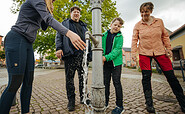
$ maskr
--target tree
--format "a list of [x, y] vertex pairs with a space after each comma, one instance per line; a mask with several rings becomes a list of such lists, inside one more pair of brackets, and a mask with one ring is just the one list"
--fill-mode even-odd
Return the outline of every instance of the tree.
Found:
[[[5, 59], [5, 52], [4, 47], [2, 51], [1, 49], [0, 51], [0, 59]], [[0, 45], [0, 50], [1, 48], [1, 47]]]
[[57, 59], [58, 58], [54, 55], [56, 54], [51, 53], [53, 54], [49, 54], [51, 55], [45, 57], [46, 59], [51, 60], [53, 61]]
[[[74, 2], [71, 2], [74, 0], [56, 0], [54, 3], [54, 9], [53, 14], [55, 19], [56, 19], [60, 22], [67, 18], [70, 18], [70, 10], [69, 12], [70, 7], [74, 6], [75, 5], [79, 6], [82, 9], [81, 14], [82, 15], [80, 19], [87, 24], [87, 28], [88, 28], [90, 32], [92, 29], [92, 17], [90, 4], [90, 0], [83, 0], [83, 2], [79, 0]], [[50, 27], [45, 31], [39, 30], [37, 37], [33, 45], [34, 50], [43, 55], [47, 54], [49, 55], [54, 54], [55, 50], [55, 39], [56, 31]], [[118, 17], [120, 15], [116, 10], [116, 6], [115, 8], [116, 2], [112, 2], [112, 0], [104, 0], [102, 4], [102, 32], [103, 32], [109, 28], [109, 25], [112, 20], [114, 17]], [[14, 13], [18, 12], [21, 5], [25, 0], [13, 0], [14, 2], [13, 6], [12, 4], [11, 12]]]

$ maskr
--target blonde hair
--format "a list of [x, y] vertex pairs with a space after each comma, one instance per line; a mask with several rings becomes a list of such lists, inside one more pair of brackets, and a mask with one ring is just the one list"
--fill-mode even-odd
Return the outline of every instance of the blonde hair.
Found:
[[111, 23], [114, 23], [117, 19], [119, 21], [122, 26], [124, 24], [124, 21], [121, 19], [123, 18], [117, 17], [113, 19]]
[[51, 14], [52, 16], [53, 14], [53, 5], [52, 0], [45, 0], [45, 1], [47, 8]]

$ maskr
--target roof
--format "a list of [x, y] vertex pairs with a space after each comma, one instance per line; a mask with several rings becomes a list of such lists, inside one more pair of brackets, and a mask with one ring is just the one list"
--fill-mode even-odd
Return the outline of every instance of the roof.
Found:
[[165, 28], [170, 36], [171, 32], [172, 33], [169, 29]]
[[170, 39], [174, 36], [181, 32], [181, 31], [185, 30], [185, 24], [183, 25], [179, 28], [170, 34]]
[[131, 52], [131, 48], [125, 47], [121, 48], [126, 52]]

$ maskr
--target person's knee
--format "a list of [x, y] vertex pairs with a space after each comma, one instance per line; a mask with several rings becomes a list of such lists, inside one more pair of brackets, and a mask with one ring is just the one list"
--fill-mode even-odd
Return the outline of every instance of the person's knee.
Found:
[[17, 92], [17, 91], [22, 83], [23, 81], [23, 79], [24, 75], [12, 75], [12, 77], [11, 81], [9, 85], [8, 91], [11, 92]]
[[117, 88], [121, 87], [121, 83], [120, 80], [115, 81], [113, 83], [115, 88]]

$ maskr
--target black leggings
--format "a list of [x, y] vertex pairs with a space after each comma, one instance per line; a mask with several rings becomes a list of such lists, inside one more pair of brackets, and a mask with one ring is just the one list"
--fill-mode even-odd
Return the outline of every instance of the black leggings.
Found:
[[8, 114], [10, 110], [14, 97], [17, 91], [22, 84], [22, 86], [20, 95], [21, 97], [21, 109], [22, 113], [28, 113], [29, 111], [30, 100], [31, 96], [32, 88], [33, 77], [34, 67], [34, 55], [33, 51], [32, 44], [28, 42], [28, 40], [23, 36], [16, 32], [12, 31], [10, 31], [7, 35], [5, 39], [5, 48], [6, 62], [8, 73], [9, 78], [8, 85], [5, 90], [1, 96], [0, 103], [0, 114]]

